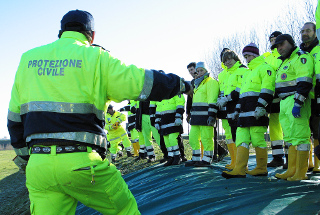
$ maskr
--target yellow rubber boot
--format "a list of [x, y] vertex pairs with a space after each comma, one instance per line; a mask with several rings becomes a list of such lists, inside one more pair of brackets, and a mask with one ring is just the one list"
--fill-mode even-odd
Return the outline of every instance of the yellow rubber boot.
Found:
[[295, 174], [291, 177], [287, 178], [288, 181], [298, 181], [308, 179], [307, 175], [306, 174], [308, 170], [308, 163], [309, 151], [297, 151], [296, 168]]
[[312, 171], [314, 167], [313, 161], [312, 156], [313, 158], [312, 154], [313, 156], [313, 144], [311, 138], [310, 140], [310, 146], [309, 157], [308, 162], [309, 160], [308, 165], [308, 170]]
[[136, 156], [134, 157], [139, 156], [139, 151], [140, 147], [139, 142], [136, 142], [132, 144], [133, 146], [134, 151], [134, 155], [132, 156]]
[[229, 170], [233, 170], [235, 166], [236, 162], [236, 158], [237, 148], [235, 144], [236, 143], [229, 143], [231, 144], [227, 144], [229, 153], [230, 153], [231, 161], [231, 163], [230, 164], [225, 166], [225, 168]]
[[222, 175], [223, 177], [228, 179], [231, 178], [245, 178], [246, 176], [246, 170], [249, 157], [249, 149], [245, 147], [241, 146], [240, 145], [237, 149], [237, 157], [235, 167], [232, 171], [223, 171]]
[[[314, 157], [314, 167], [313, 172], [316, 173], [320, 173], [320, 162], [316, 155], [313, 155]], [[314, 139], [314, 148], [319, 145], [319, 141], [318, 139]], [[311, 152], [314, 150], [310, 150]], [[310, 156], [312, 157], [312, 155]]]
[[276, 175], [275, 173], [275, 177], [279, 179], [283, 179], [285, 180], [290, 177], [292, 177], [295, 173], [296, 169], [296, 165], [297, 151], [295, 146], [291, 145], [288, 150], [288, 168], [286, 172], [282, 174], [277, 173]]
[[249, 171], [246, 171], [246, 173], [254, 176], [267, 176], [268, 174], [267, 165], [268, 155], [267, 148], [265, 148], [255, 147], [256, 157], [256, 161], [257, 165], [256, 166], [253, 170]]

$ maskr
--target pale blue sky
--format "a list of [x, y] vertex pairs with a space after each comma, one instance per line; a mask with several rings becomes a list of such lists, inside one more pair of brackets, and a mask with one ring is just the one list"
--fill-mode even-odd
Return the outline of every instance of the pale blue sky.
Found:
[[[9, 137], [6, 125], [9, 100], [15, 73], [19, 63], [22, 53], [32, 48], [52, 42], [57, 39], [58, 32], [60, 28], [60, 21], [63, 15], [70, 10], [78, 9], [90, 12], [95, 18], [96, 37], [94, 42], [110, 50], [112, 55], [118, 58], [127, 64], [134, 64], [140, 67], [151, 69], [161, 69], [168, 73], [175, 73], [189, 80], [191, 79], [185, 66], [192, 61], [204, 61], [206, 53], [211, 49], [214, 40], [245, 29], [249, 29], [254, 25], [273, 18], [286, 9], [287, 0], [169, 0], [119, 0], [67, 1], [13, 0], [11, 1], [1, 1], [0, 20], [2, 48], [0, 54], [0, 86], [1, 94], [0, 117], [0, 137]], [[300, 0], [290, 0], [292, 4]]]

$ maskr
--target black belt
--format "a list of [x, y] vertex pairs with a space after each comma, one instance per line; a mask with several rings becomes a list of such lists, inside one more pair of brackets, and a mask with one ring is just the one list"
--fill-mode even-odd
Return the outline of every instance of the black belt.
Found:
[[[87, 152], [87, 146], [79, 145], [65, 146], [61, 146], [57, 145], [56, 148], [56, 154], [65, 153], [83, 152]], [[52, 146], [33, 146], [31, 150], [31, 154], [51, 154], [52, 148]]]

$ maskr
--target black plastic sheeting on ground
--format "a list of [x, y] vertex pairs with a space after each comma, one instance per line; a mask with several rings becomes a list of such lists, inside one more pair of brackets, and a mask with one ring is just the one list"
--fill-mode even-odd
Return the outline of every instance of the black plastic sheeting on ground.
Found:
[[[285, 171], [282, 167], [276, 168], [268, 168], [269, 174], [267, 177], [255, 177], [247, 175], [247, 178], [237, 179], [224, 179], [221, 175], [225, 165], [230, 162], [230, 158], [225, 158], [225, 160], [210, 167], [185, 167], [185, 165], [165, 167], [161, 164], [157, 165], [132, 173], [128, 174], [123, 177], [127, 183], [131, 191], [135, 197], [140, 211], [142, 215], [149, 215], [161, 214], [165, 215], [192, 214], [233, 214], [265, 214], [269, 215], [274, 214], [286, 215], [301, 214], [307, 215], [312, 214], [317, 214], [320, 209], [320, 175], [312, 174], [308, 174], [309, 180], [294, 182], [279, 180], [273, 176], [277, 173], [281, 173]], [[76, 211], [76, 215], [101, 214], [94, 210], [79, 203]], [[255, 156], [250, 156], [248, 165], [250, 170], [256, 166]], [[269, 154], [269, 162], [273, 159]]]

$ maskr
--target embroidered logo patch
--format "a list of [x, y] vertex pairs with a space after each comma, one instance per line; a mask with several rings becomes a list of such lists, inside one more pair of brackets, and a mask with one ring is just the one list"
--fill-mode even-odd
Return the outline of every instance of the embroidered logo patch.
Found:
[[304, 65], [307, 61], [307, 59], [305, 58], [301, 58], [301, 61]]
[[267, 70], [267, 73], [270, 77], [272, 73], [270, 70]]
[[282, 69], [286, 70], [288, 67], [289, 66], [286, 66]]
[[284, 74], [281, 74], [281, 79], [284, 80], [287, 78], [287, 74], [286, 73], [282, 73]]

